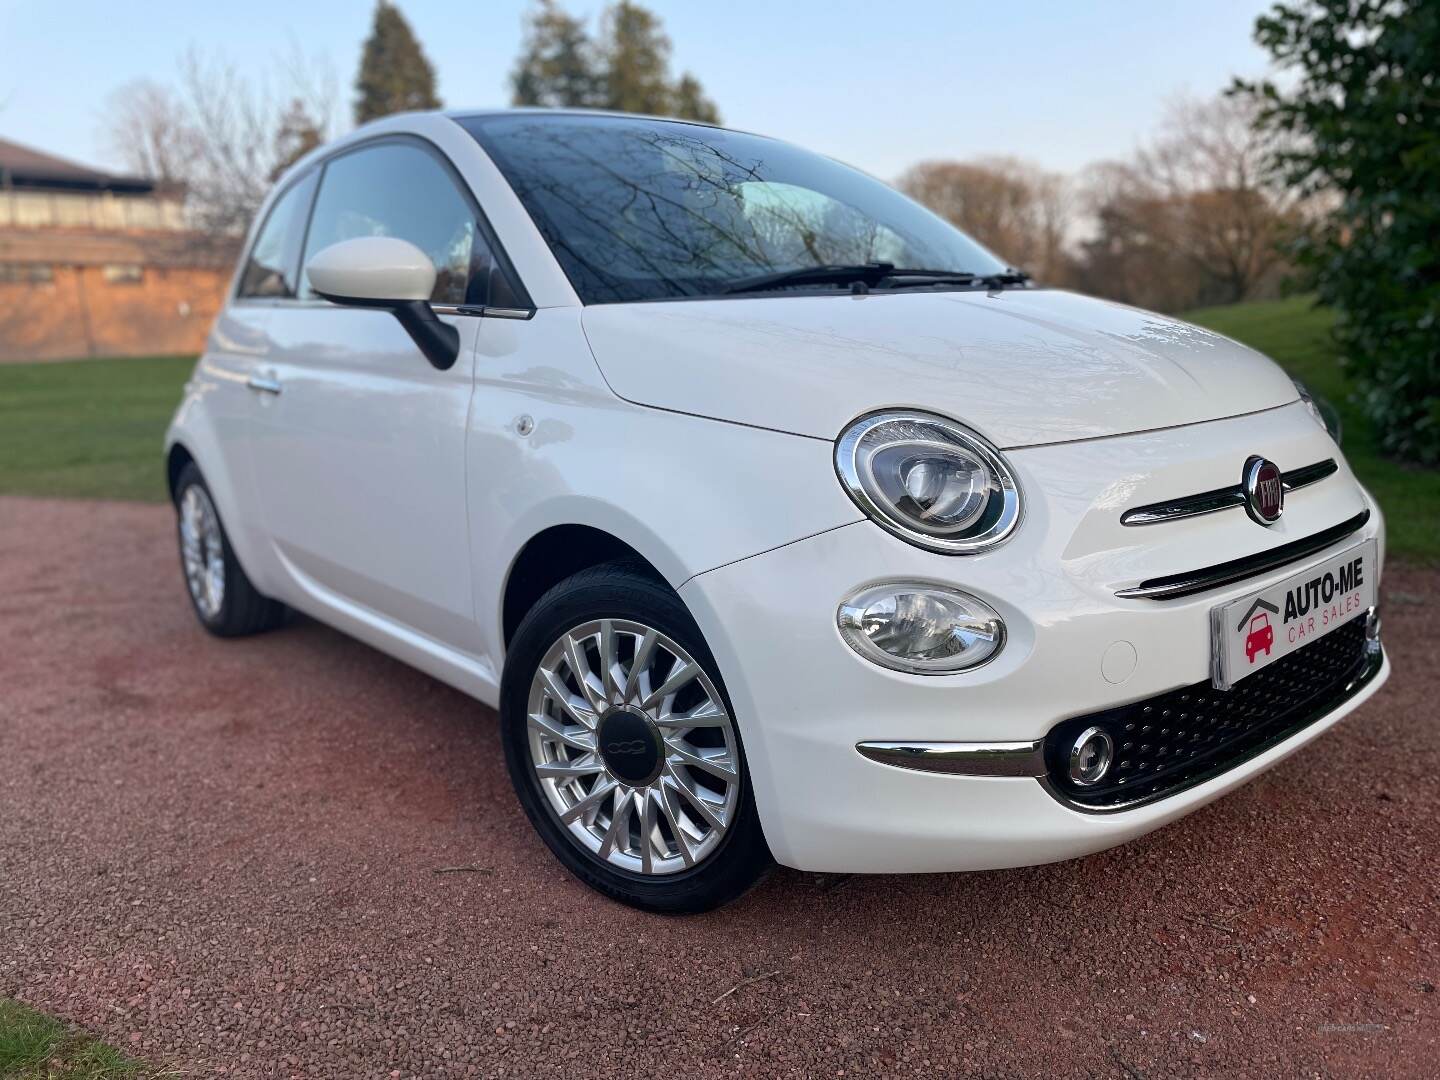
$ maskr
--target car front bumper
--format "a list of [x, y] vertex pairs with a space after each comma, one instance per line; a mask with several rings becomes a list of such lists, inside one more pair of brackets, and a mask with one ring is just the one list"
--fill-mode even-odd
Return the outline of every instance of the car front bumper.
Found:
[[[771, 850], [781, 864], [822, 872], [923, 872], [988, 869], [1047, 862], [1088, 854], [1141, 836], [1221, 796], [1314, 739], [1375, 693], [1389, 673], [1385, 659], [1351, 695], [1285, 739], [1202, 782], [1151, 803], [1111, 813], [1086, 812], [1060, 800], [1039, 776], [1005, 774], [1038, 770], [1026, 753], [1060, 721], [1147, 698], [1209, 678], [1209, 610], [1372, 537], [1383, 545], [1382, 517], [1342, 462], [1337, 474], [1294, 497], [1279, 528], [1265, 531], [1239, 511], [1136, 529], [1118, 524], [1125, 507], [1216, 486], [1217, 471], [1255, 451], [1292, 466], [1339, 454], [1299, 406], [1166, 432], [1010, 452], [1026, 494], [1026, 519], [1012, 540], [983, 556], [949, 557], [915, 549], [868, 522], [856, 523], [699, 575], [680, 589], [719, 663], [741, 730], [758, 808]], [[835, 626], [836, 605], [856, 589], [888, 580], [956, 585], [994, 606], [1007, 621], [1007, 646], [994, 660], [972, 671], [944, 677], [915, 676], [879, 668], [848, 649]], [[1292, 542], [1369, 510], [1363, 528], [1305, 560], [1204, 592], [1162, 601], [1116, 595], [1140, 580]], [[947, 772], [865, 755], [861, 744], [917, 744], [958, 751], [987, 747], [990, 753]]]

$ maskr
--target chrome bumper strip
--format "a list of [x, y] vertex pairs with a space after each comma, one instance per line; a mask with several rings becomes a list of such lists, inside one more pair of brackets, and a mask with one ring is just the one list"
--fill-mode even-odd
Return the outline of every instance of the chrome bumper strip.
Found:
[[1035, 777], [1045, 775], [1042, 741], [998, 743], [948, 742], [865, 741], [856, 744], [857, 752], [871, 760], [898, 768], [953, 775]]
[[[1246, 499], [1242, 484], [1138, 507], [1127, 511], [1121, 517], [1121, 524], [1127, 526], [1144, 526], [1192, 517], [1244, 506]], [[1338, 464], [1333, 458], [1282, 473], [1282, 482], [1286, 493], [1321, 481], [1338, 471]]]
[[1117, 590], [1116, 596], [1123, 599], [1169, 600], [1195, 594], [1253, 577], [1306, 558], [1348, 537], [1363, 527], [1371, 516], [1367, 508], [1351, 519], [1311, 536], [1242, 558], [1177, 574], [1148, 579], [1133, 587]]

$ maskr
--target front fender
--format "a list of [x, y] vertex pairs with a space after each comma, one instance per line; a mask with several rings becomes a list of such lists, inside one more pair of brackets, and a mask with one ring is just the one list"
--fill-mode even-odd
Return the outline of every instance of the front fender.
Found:
[[[641, 553], [676, 590], [695, 575], [861, 519], [834, 476], [830, 442], [635, 406], [615, 399], [580, 403], [548, 402], [530, 437], [521, 437], [507, 421], [522, 405], [488, 393], [477, 396], [471, 436], [470, 508], [477, 611], [481, 634], [497, 663], [503, 655], [503, 608], [505, 584], [515, 560], [529, 540], [555, 525], [583, 525], [605, 532]], [[494, 420], [487, 423], [481, 411], [493, 410]], [[536, 411], [533, 398], [523, 406]]]
[[243, 380], [221, 362], [202, 357], [185, 386], [183, 396], [164, 437], [164, 456], [159, 467], [166, 468], [173, 448], [182, 446], [203, 474], [235, 555], [256, 588], [266, 595], [275, 595], [278, 579], [269, 554], [262, 513], [248, 451], [248, 399]]

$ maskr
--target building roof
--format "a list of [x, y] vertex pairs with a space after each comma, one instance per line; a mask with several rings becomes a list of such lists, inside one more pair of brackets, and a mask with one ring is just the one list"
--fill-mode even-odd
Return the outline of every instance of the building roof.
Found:
[[143, 178], [112, 174], [76, 163], [0, 138], [0, 187], [77, 191], [110, 191], [129, 194], [148, 194], [156, 189], [155, 181]]

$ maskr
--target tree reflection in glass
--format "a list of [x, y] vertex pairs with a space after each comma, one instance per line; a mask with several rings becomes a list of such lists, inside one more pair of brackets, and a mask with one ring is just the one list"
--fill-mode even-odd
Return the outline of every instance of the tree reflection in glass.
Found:
[[832, 160], [771, 139], [697, 125], [641, 118], [557, 113], [476, 116], [462, 119], [506, 176], [585, 302], [596, 303], [721, 294], [752, 277], [812, 267], [882, 262], [901, 267], [984, 274], [1003, 272], [1004, 264], [946, 222], [875, 179]]

